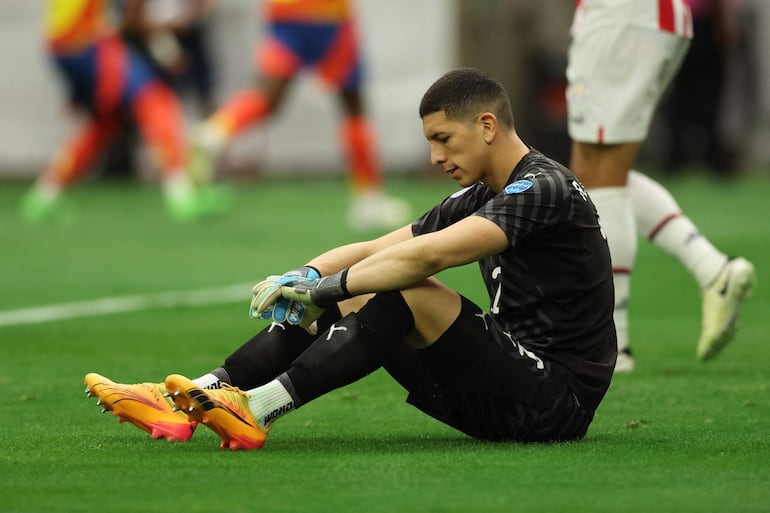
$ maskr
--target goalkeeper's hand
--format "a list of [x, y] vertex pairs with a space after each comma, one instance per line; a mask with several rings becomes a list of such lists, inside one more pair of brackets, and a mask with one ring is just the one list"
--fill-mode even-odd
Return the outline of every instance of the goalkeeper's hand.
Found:
[[[252, 300], [249, 313], [251, 318], [271, 320], [279, 323], [288, 322], [295, 325], [299, 324], [306, 328], [319, 316], [323, 309], [315, 316], [305, 315], [306, 309], [305, 305], [301, 302], [283, 298], [280, 294], [280, 287], [282, 283], [286, 283], [297, 278], [320, 278], [320, 274], [314, 267], [304, 266], [286, 273], [281, 276], [271, 276], [256, 285], [253, 290], [254, 296]], [[257, 295], [260, 297], [260, 301], [263, 305], [261, 309], [256, 308]]]
[[252, 311], [258, 316], [276, 302], [278, 297], [282, 297], [287, 300], [302, 303], [306, 310], [323, 310], [335, 303], [350, 297], [346, 287], [347, 268], [335, 274], [320, 278], [288, 276], [272, 276], [261, 282], [254, 287], [254, 295], [251, 306]]

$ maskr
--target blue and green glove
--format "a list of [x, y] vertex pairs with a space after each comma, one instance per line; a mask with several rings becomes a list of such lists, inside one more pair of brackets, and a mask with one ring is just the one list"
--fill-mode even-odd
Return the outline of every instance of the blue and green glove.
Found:
[[[285, 274], [281, 276], [270, 276], [255, 286], [253, 290], [254, 295], [251, 303], [250, 314], [253, 318], [272, 318], [276, 320], [282, 317], [291, 324], [298, 324], [307, 329], [323, 312], [328, 307], [340, 301], [351, 297], [346, 288], [347, 269], [325, 277], [308, 274], [302, 277], [303, 273]], [[287, 314], [283, 315], [278, 306], [281, 300], [287, 301]]]
[[[279, 323], [288, 322], [295, 325], [304, 323], [302, 322], [306, 308], [301, 302], [282, 298], [277, 292], [282, 283], [288, 283], [297, 278], [321, 278], [318, 270], [310, 266], [304, 266], [287, 272], [280, 276], [274, 275], [268, 277], [253, 288], [254, 296], [252, 300], [249, 313], [251, 318], [258, 319], [272, 320]], [[261, 310], [257, 311], [255, 302], [258, 293], [265, 297], [266, 292], [270, 299]]]

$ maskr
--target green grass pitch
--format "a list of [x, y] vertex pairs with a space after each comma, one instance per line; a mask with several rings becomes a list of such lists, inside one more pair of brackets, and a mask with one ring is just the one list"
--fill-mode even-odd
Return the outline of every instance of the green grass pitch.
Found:
[[[770, 254], [770, 179], [757, 177], [723, 184], [692, 178], [665, 182], [697, 225], [723, 250], [751, 258], [758, 270], [760, 285], [744, 308], [736, 340], [715, 361], [699, 365], [693, 356], [700, 325], [699, 292], [693, 280], [676, 261], [641, 240], [631, 301], [631, 337], [637, 360], [637, 372], [616, 377], [584, 441], [557, 445], [508, 445], [477, 442], [436, 422], [404, 403], [405, 393], [381, 371], [318, 400], [278, 421], [262, 451], [241, 453], [221, 451], [215, 434], [201, 427], [190, 442], [178, 444], [155, 441], [132, 425], [120, 424], [83, 395], [85, 373], [98, 371], [120, 382], [156, 381], [175, 371], [195, 377], [211, 369], [264, 324], [248, 318], [249, 287], [241, 301], [208, 306], [167, 308], [39, 323], [0, 326], [0, 511], [5, 512], [358, 512], [731, 512], [768, 512], [770, 505], [770, 285], [765, 283]], [[23, 184], [3, 183], [0, 187], [0, 311], [107, 297], [195, 289], [251, 282], [301, 264], [320, 251], [358, 238], [343, 225], [348, 190], [341, 180], [273, 180], [236, 188], [237, 209], [230, 216], [182, 225], [165, 218], [157, 188], [139, 185], [92, 182], [69, 191], [65, 219], [53, 225], [23, 226], [15, 210]], [[389, 182], [389, 190], [407, 198], [419, 214], [456, 189], [449, 181], [399, 178]], [[443, 279], [486, 307], [476, 266], [444, 272]]]

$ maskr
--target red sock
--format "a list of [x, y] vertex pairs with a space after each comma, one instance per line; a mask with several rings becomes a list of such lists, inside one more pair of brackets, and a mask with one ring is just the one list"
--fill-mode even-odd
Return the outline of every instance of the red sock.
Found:
[[355, 188], [359, 190], [379, 187], [381, 182], [380, 170], [375, 153], [375, 144], [373, 135], [367, 119], [362, 116], [346, 117], [343, 123], [341, 133], [342, 142], [347, 158], [349, 174]]
[[261, 121], [269, 112], [270, 106], [266, 96], [261, 91], [250, 89], [236, 93], [227, 100], [222, 107], [220, 107], [211, 119], [215, 123], [223, 130], [227, 137], [237, 134]]
[[132, 106], [134, 115], [142, 135], [151, 149], [164, 177], [171, 175], [183, 169], [186, 164], [187, 156], [187, 150], [183, 110], [177, 97], [172, 90], [158, 82], [153, 82], [144, 88], [137, 96]]
[[69, 185], [83, 176], [106, 146], [109, 141], [118, 129], [119, 123], [117, 117], [107, 118], [90, 118], [71, 136], [47, 166], [43, 176], [45, 181], [60, 188]]

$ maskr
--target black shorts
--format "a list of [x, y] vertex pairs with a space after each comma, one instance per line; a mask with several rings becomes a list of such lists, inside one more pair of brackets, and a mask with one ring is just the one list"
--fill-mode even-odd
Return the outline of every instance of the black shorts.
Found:
[[584, 411], [573, 393], [562, 378], [554, 372], [549, 363], [515, 342], [487, 315], [468, 299], [462, 298], [461, 314], [449, 329], [430, 347], [420, 350], [403, 349], [384, 366], [410, 393], [406, 401], [429, 415], [475, 438], [493, 441], [541, 442], [577, 440], [584, 436], [593, 417], [593, 412]]

